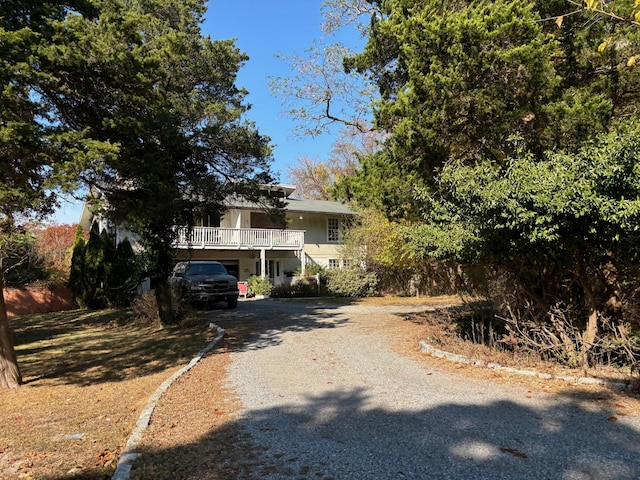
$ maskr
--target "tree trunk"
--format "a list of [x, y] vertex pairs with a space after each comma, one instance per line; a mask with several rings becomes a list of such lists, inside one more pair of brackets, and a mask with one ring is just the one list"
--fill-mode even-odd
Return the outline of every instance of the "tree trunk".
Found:
[[615, 257], [609, 253], [610, 261], [605, 264], [600, 271], [601, 279], [606, 289], [606, 300], [604, 308], [604, 314], [609, 317], [612, 317], [618, 320], [623, 320], [623, 313], [622, 290], [619, 279], [619, 274], [615, 262]]
[[578, 281], [582, 287], [585, 298], [585, 302], [589, 310], [589, 314], [585, 328], [582, 335], [582, 345], [580, 355], [582, 366], [589, 367], [589, 353], [594, 345], [598, 331], [598, 321], [603, 310], [598, 306], [593, 286], [587, 275], [586, 263], [582, 254], [576, 254], [575, 258], [576, 262], [576, 273]]
[[589, 351], [593, 348], [597, 333], [598, 333], [598, 320], [600, 316], [600, 313], [597, 309], [590, 307], [590, 311], [586, 327], [583, 333], [582, 338], [581, 361], [583, 367], [589, 367]]
[[154, 289], [158, 310], [158, 316], [162, 325], [168, 325], [175, 324], [176, 320], [172, 305], [171, 289], [167, 280], [165, 279], [155, 279], [152, 283], [152, 288]]
[[9, 325], [4, 296], [4, 274], [0, 268], [0, 389], [15, 388], [21, 385], [22, 379], [18, 364], [13, 342], [13, 336]]

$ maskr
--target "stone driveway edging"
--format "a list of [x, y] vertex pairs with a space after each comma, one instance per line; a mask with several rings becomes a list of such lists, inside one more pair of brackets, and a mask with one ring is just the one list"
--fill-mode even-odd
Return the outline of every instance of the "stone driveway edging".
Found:
[[544, 379], [557, 379], [569, 382], [596, 385], [596, 384], [624, 390], [632, 390], [634, 387], [634, 383], [621, 381], [617, 382], [591, 377], [581, 377], [561, 375], [555, 375], [529, 370], [523, 370], [504, 366], [494, 362], [486, 362], [482, 360], [474, 360], [463, 355], [446, 352], [435, 348], [424, 341], [419, 341], [419, 348], [420, 351], [439, 358], [443, 358], [453, 362], [488, 368], [526, 376], [536, 377]]
[[218, 335], [204, 348], [185, 366], [176, 372], [169, 378], [162, 383], [150, 397], [145, 408], [141, 413], [120, 457], [115, 471], [111, 480], [129, 480], [133, 462], [140, 454], [135, 452], [150, 422], [152, 414], [158, 402], [162, 395], [179, 377], [183, 375], [195, 366], [224, 336], [224, 330], [212, 323], [209, 323], [210, 328], [216, 328]]

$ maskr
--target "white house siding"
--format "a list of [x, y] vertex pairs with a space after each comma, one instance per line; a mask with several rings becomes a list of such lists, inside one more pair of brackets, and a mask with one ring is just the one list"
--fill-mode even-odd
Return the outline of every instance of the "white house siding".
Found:
[[228, 210], [221, 219], [220, 223], [220, 227], [229, 228], [247, 228], [242, 225], [242, 211], [238, 210]]
[[302, 213], [289, 213], [287, 216], [287, 228], [297, 230], [305, 230], [305, 245], [338, 245], [338, 243], [328, 241], [327, 232], [327, 223], [329, 218], [335, 218], [342, 221], [343, 215], [318, 214], [312, 213], [308, 214]]
[[305, 252], [308, 258], [325, 268], [329, 266], [329, 259], [341, 259], [341, 245], [333, 244], [310, 244], [305, 246]]
[[[312, 212], [287, 212], [286, 216], [287, 224], [286, 229], [304, 231], [305, 246], [304, 244], [305, 264], [314, 263], [326, 268], [330, 265], [330, 260], [338, 261], [341, 257], [341, 245], [337, 242], [329, 242], [327, 228], [329, 218], [338, 218], [342, 222], [343, 215]], [[236, 276], [242, 281], [260, 273], [260, 250], [237, 250], [195, 249], [190, 252], [182, 250], [179, 254], [178, 259], [190, 258], [196, 260], [216, 260], [226, 263], [230, 262], [238, 265]], [[266, 269], [272, 282], [277, 285], [288, 284], [291, 273], [300, 268], [301, 264], [301, 252], [292, 250], [265, 250]], [[226, 212], [220, 223], [220, 227], [233, 228], [249, 228], [251, 224], [251, 209], [235, 209], [231, 208]]]

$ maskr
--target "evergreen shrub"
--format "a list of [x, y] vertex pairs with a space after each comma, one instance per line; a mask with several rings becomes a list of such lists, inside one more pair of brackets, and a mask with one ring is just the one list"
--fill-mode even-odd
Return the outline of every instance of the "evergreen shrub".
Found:
[[368, 297], [377, 295], [378, 278], [376, 274], [357, 268], [345, 268], [343, 269], [335, 269], [327, 270], [325, 274], [327, 284], [326, 286], [328, 294], [343, 297]]

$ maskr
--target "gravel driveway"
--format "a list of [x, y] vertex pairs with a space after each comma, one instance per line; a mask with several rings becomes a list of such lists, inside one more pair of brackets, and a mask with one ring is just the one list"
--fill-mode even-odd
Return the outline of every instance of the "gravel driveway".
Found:
[[532, 393], [521, 387], [502, 385], [458, 375], [432, 366], [427, 358], [420, 363], [394, 351], [390, 316], [421, 309], [413, 306], [314, 305], [280, 301], [245, 301], [230, 315], [259, 322], [261, 332], [247, 347], [233, 354], [227, 384], [239, 395], [243, 408], [237, 421], [264, 450], [248, 478], [389, 479], [396, 478], [447, 479], [640, 479], [640, 420], [634, 415], [616, 416], [573, 395]]

